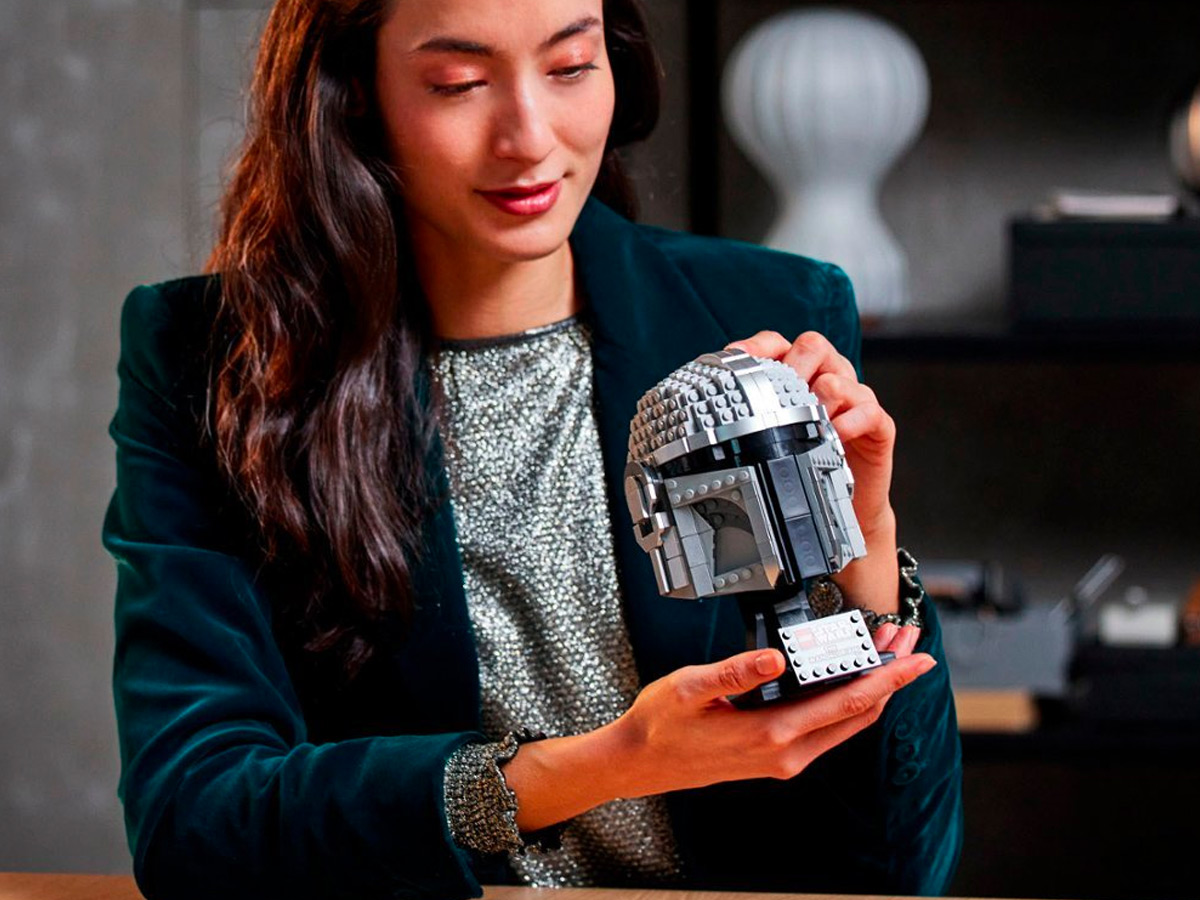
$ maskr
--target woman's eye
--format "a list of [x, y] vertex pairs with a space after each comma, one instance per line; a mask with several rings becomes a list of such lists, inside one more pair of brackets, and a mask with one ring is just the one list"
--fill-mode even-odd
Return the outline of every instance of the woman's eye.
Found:
[[597, 70], [598, 68], [594, 63], [586, 63], [580, 65], [572, 66], [554, 70], [552, 74], [564, 80], [571, 81], [581, 79], [588, 71]]
[[[474, 81], [445, 84], [433, 84], [428, 87], [429, 92], [436, 95], [453, 97], [464, 95], [487, 83], [481, 80]], [[563, 81], [572, 81], [581, 80], [590, 71], [599, 69], [593, 62], [552, 70], [551, 75]]]
[[458, 96], [463, 95], [475, 88], [484, 84], [482, 81], [472, 81], [450, 84], [438, 84], [430, 85], [429, 90], [430, 93], [442, 96]]

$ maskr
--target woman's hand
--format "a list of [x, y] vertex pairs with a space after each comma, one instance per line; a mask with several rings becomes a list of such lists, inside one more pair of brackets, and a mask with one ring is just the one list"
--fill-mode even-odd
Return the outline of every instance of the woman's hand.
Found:
[[786, 667], [782, 654], [774, 650], [751, 650], [720, 662], [682, 668], [646, 686], [624, 716], [590, 734], [523, 745], [504, 771], [519, 801], [518, 824], [526, 832], [543, 828], [615, 798], [651, 795], [750, 778], [792, 778], [819, 756], [875, 722], [892, 694], [932, 668], [936, 662], [926, 654], [911, 654], [920, 632], [914, 628], [883, 625], [874, 636], [878, 650], [895, 652], [897, 660], [845, 683], [809, 697], [755, 709], [739, 709], [728, 698], [778, 677]]
[[758, 357], [778, 360], [790, 366], [802, 378], [825, 407], [845, 449], [847, 460], [855, 479], [853, 506], [868, 549], [868, 556], [850, 564], [833, 578], [854, 605], [869, 607], [880, 614], [899, 610], [899, 579], [896, 558], [896, 520], [889, 498], [896, 432], [895, 424], [869, 387], [859, 382], [854, 367], [825, 337], [816, 332], [805, 332], [791, 342], [777, 332], [763, 331], [747, 339], [732, 342], [726, 349], [737, 348]]
[[762, 331], [752, 337], [731, 343], [728, 348], [737, 348], [758, 357], [778, 360], [790, 366], [809, 387], [825, 407], [842, 441], [856, 482], [853, 505], [864, 535], [892, 527], [894, 518], [889, 499], [896, 431], [894, 422], [882, 407], [872, 389], [859, 382], [853, 365], [823, 336], [816, 332], [805, 332], [791, 342], [776, 332]]

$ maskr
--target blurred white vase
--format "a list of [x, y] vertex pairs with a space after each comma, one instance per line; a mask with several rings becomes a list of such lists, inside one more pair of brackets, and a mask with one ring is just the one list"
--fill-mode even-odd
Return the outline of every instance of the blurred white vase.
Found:
[[760, 167], [779, 197], [781, 214], [763, 241], [769, 246], [833, 262], [844, 268], [854, 284], [861, 314], [868, 319], [897, 313], [909, 304], [907, 259], [880, 215], [877, 193], [888, 170], [919, 134], [928, 111], [930, 81], [918, 50], [906, 35], [878, 17], [847, 9], [819, 8], [787, 12], [770, 18], [748, 33], [734, 49], [724, 73], [723, 112], [732, 134], [752, 161]]

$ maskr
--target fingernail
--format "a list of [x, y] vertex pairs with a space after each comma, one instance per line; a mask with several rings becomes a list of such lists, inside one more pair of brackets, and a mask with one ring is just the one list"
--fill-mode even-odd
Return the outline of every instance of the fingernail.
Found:
[[923, 675], [938, 665], [937, 661], [931, 657], [927, 657], [922, 659], [918, 668], [918, 674]]
[[776, 659], [773, 653], [763, 653], [756, 657], [754, 663], [756, 671], [762, 675], [768, 675], [774, 673], [777, 667]]

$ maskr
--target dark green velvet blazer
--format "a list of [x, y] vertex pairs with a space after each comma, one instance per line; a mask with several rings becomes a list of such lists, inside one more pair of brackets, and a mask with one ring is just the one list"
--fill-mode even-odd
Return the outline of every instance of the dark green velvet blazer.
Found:
[[[478, 857], [455, 847], [443, 819], [442, 776], [445, 759], [464, 742], [480, 739], [477, 665], [449, 503], [427, 521], [426, 550], [415, 569], [421, 604], [409, 631], [396, 630], [359, 679], [337, 692], [298, 676], [273, 625], [273, 599], [231, 522], [237, 519], [203, 435], [207, 339], [217, 282], [196, 277], [132, 291], [122, 313], [119, 405], [110, 430], [117, 446], [117, 488], [104, 523], [103, 541], [117, 562], [115, 693], [122, 764], [121, 791], [137, 881], [148, 898], [465, 897], [512, 877], [503, 859]], [[818, 329], [858, 365], [860, 334], [850, 283], [835, 266], [746, 245], [633, 224], [590, 200], [570, 238], [593, 327], [596, 408], [627, 625], [644, 683], [684, 665], [716, 660], [743, 649], [743, 628], [734, 602], [672, 600], [658, 595], [647, 558], [634, 541], [622, 489], [629, 422], [640, 394], [682, 363], [764, 328], [794, 335]], [[954, 872], [961, 841], [961, 769], [959, 743], [937, 617], [930, 609], [920, 646], [943, 664], [894, 697], [880, 721], [791, 780], [743, 782], [675, 794], [668, 799], [689, 885], [696, 888], [869, 893], [940, 893]]]

